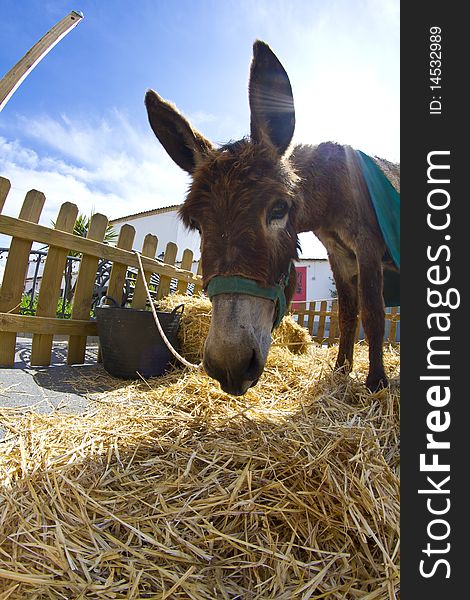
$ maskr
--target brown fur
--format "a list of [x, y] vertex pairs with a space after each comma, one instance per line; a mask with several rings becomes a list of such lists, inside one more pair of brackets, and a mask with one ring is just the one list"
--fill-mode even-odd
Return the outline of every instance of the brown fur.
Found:
[[[383, 367], [382, 353], [385, 319], [382, 295], [383, 283], [383, 270], [382, 259], [387, 258], [386, 249], [369, 196], [368, 191], [355, 155], [351, 148], [329, 143], [315, 147], [301, 146], [294, 149], [292, 159], [303, 176], [298, 195], [303, 199], [301, 215], [297, 224], [297, 232], [312, 230], [326, 247], [338, 291], [339, 310], [340, 344], [336, 366], [346, 371], [350, 370], [352, 363], [354, 338], [357, 325], [357, 316], [360, 311], [364, 328], [370, 347], [370, 370], [367, 385], [373, 389], [387, 383]], [[397, 167], [394, 175], [399, 176]]]
[[[237, 275], [258, 281], [261, 285], [272, 286], [286, 270], [286, 257], [297, 257], [297, 239], [295, 227], [296, 193], [295, 184], [298, 180], [288, 161], [281, 161], [272, 148], [253, 144], [246, 139], [219, 150], [213, 151], [205, 161], [193, 171], [193, 183], [180, 213], [184, 223], [189, 227], [196, 223], [203, 232], [201, 253], [204, 286], [216, 275]], [[287, 198], [292, 208], [292, 217], [287, 228], [280, 237], [277, 245], [272, 245], [266, 233], [266, 216], [270, 208], [280, 198]]]
[[[175, 161], [192, 175], [193, 181], [180, 214], [188, 228], [198, 228], [201, 233], [201, 255], [204, 286], [216, 275], [236, 275], [255, 280], [263, 286], [272, 286], [286, 273], [289, 263], [297, 257], [298, 232], [313, 231], [326, 247], [338, 290], [340, 341], [336, 367], [348, 372], [352, 365], [354, 339], [359, 311], [369, 344], [370, 366], [367, 384], [372, 390], [387, 384], [382, 357], [382, 344], [384, 332], [383, 269], [390, 262], [355, 152], [350, 147], [328, 142], [317, 146], [299, 145], [286, 152], [294, 130], [295, 117], [290, 83], [282, 66], [267, 45], [256, 41], [250, 79], [251, 137], [218, 149], [192, 128], [176, 109], [153, 92], [148, 92], [146, 99], [150, 122], [157, 136]], [[254, 366], [252, 358], [249, 369], [241, 363], [236, 374], [230, 373], [230, 381], [247, 381], [247, 371], [261, 371], [264, 364]], [[398, 168], [388, 161], [376, 159], [395, 185], [399, 178]], [[280, 202], [288, 205], [287, 221], [272, 219], [273, 211]], [[231, 349], [227, 341], [225, 355], [216, 372], [227, 372]], [[296, 283], [293, 270], [285, 294], [290, 299]], [[243, 360], [248, 361], [252, 353], [248, 344]], [[245, 389], [238, 384], [231, 384], [234, 389]]]

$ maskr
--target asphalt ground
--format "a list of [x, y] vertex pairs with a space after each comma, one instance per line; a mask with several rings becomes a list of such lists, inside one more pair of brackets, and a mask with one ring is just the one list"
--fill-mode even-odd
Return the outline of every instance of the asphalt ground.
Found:
[[[0, 368], [0, 407], [13, 409], [27, 412], [33, 410], [40, 413], [47, 414], [58, 410], [74, 413], [83, 413], [90, 407], [93, 393], [106, 391], [95, 385], [96, 381], [103, 380], [104, 369], [101, 364], [97, 363], [98, 343], [93, 341], [87, 346], [86, 355], [86, 362], [82, 365], [66, 365], [66, 342], [54, 342], [51, 367], [33, 367], [30, 364], [32, 338], [20, 337], [17, 340], [15, 362], [13, 368]], [[2, 427], [0, 422], [0, 439], [5, 436], [5, 431]]]

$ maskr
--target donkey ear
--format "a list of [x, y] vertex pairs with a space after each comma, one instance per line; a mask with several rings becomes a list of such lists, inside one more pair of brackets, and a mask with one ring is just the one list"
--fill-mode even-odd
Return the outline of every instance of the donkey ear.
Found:
[[282, 156], [290, 144], [294, 132], [295, 122], [295, 114], [292, 90], [287, 73], [280, 62], [267, 44], [259, 40], [254, 42], [249, 84], [249, 100], [251, 112], [251, 138], [255, 143], [267, 138], [277, 149]]
[[210, 141], [193, 129], [189, 123], [173, 105], [163, 99], [153, 90], [148, 90], [145, 97], [145, 103], [151, 128], [167, 152], [176, 164], [186, 171], [191, 174], [199, 160], [213, 147]]

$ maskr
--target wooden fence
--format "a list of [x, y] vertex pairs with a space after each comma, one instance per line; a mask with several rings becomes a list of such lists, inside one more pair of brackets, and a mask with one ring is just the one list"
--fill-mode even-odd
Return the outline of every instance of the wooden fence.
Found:
[[[31, 365], [50, 366], [54, 334], [68, 335], [67, 364], [79, 364], [84, 363], [87, 337], [97, 335], [96, 323], [89, 317], [98, 263], [101, 258], [113, 263], [106, 293], [121, 302], [123, 295], [124, 283], [128, 266], [138, 268], [137, 258], [132, 249], [135, 231], [131, 225], [125, 225], [121, 228], [116, 247], [102, 243], [109, 220], [103, 214], [92, 215], [86, 239], [72, 234], [78, 211], [74, 204], [66, 202], [61, 207], [53, 229], [38, 224], [45, 200], [43, 192], [31, 190], [26, 195], [18, 218], [1, 215], [2, 209], [10, 189], [10, 182], [0, 176], [0, 232], [12, 237], [0, 291], [0, 366], [12, 366], [14, 362], [17, 332], [32, 333]], [[157, 237], [149, 233], [144, 240], [141, 252], [145, 276], [147, 283], [154, 272], [159, 275], [157, 300], [169, 293], [171, 280], [177, 280], [177, 292], [186, 293], [189, 284], [193, 284], [196, 292], [202, 289], [202, 281], [200, 276], [191, 272], [193, 253], [189, 250], [184, 251], [180, 268], [176, 267], [177, 246], [171, 242], [167, 245], [162, 262], [155, 259], [158, 242]], [[40, 285], [35, 316], [20, 315], [19, 310], [33, 241], [49, 246]], [[67, 255], [71, 250], [82, 254], [73, 301], [71, 319], [60, 319], [56, 317], [58, 299]], [[132, 302], [132, 308], [144, 308], [146, 301], [146, 293], [140, 272], [136, 280]]]
[[[330, 345], [338, 342], [339, 335], [338, 314], [338, 307], [337, 300], [318, 300], [310, 302], [298, 302], [294, 303], [292, 313], [294, 317], [301, 326], [306, 327], [311, 335], [313, 340], [321, 344], [326, 344]], [[398, 343], [399, 339], [399, 324], [400, 318], [399, 307], [391, 307], [386, 309], [386, 324], [384, 341], [388, 343]], [[356, 342], [360, 339], [365, 339], [361, 322], [359, 320], [356, 332]]]
[[[17, 332], [32, 333], [31, 365], [50, 366], [52, 354], [53, 335], [68, 335], [67, 364], [80, 364], [84, 362], [87, 336], [97, 336], [96, 322], [89, 317], [99, 259], [104, 259], [112, 263], [107, 293], [121, 303], [128, 266], [138, 268], [137, 258], [132, 249], [135, 233], [133, 226], [125, 225], [121, 228], [116, 247], [102, 243], [109, 220], [102, 214], [92, 215], [86, 239], [72, 234], [78, 211], [74, 204], [66, 202], [61, 207], [53, 229], [38, 224], [45, 200], [44, 194], [33, 189], [27, 193], [18, 218], [1, 215], [10, 187], [10, 182], [0, 176], [0, 233], [12, 236], [0, 293], [0, 366], [12, 366], [14, 362]], [[157, 299], [169, 294], [171, 281], [175, 280], [178, 293], [186, 293], [189, 284], [194, 285], [194, 293], [202, 289], [201, 275], [192, 273], [193, 254], [191, 250], [184, 250], [180, 268], [175, 266], [178, 248], [172, 241], [166, 246], [163, 261], [155, 259], [158, 242], [156, 235], [148, 234], [144, 240], [141, 252], [147, 284], [154, 273], [160, 275], [156, 295]], [[330, 344], [336, 343], [339, 336], [337, 306], [336, 301], [323, 300], [306, 303], [295, 303], [292, 312], [299, 324], [307, 328], [315, 341]], [[21, 315], [19, 311], [33, 241], [49, 246], [40, 285], [35, 316]], [[56, 318], [57, 307], [67, 254], [71, 251], [82, 253], [70, 319]], [[386, 342], [394, 343], [398, 341], [397, 335], [400, 315], [396, 307], [387, 311]], [[146, 294], [141, 276], [138, 272], [132, 300], [132, 308], [143, 308], [146, 303]], [[360, 339], [362, 331], [359, 322], [356, 338]]]

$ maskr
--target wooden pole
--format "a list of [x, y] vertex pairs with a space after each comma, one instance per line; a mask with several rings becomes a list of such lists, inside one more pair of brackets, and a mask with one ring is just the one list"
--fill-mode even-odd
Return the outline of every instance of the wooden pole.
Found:
[[74, 28], [83, 19], [83, 14], [73, 11], [57, 23], [26, 53], [10, 70], [0, 81], [0, 111], [2, 110], [15, 91], [29, 74], [54, 46]]

